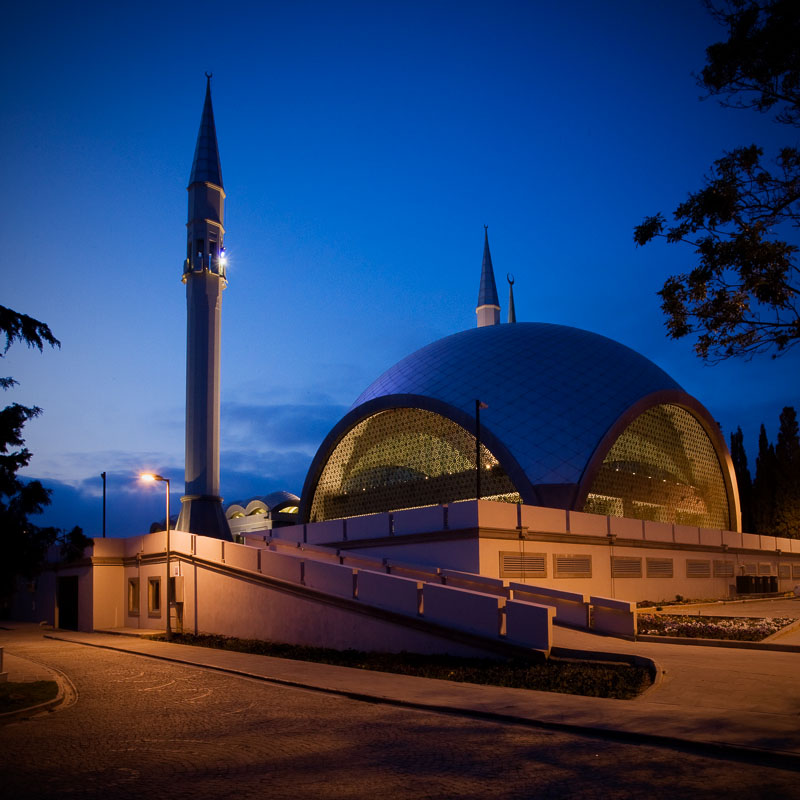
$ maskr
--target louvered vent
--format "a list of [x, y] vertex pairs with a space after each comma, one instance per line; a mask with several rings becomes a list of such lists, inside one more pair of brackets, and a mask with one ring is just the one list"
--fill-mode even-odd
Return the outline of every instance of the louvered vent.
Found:
[[788, 564], [780, 564], [778, 568], [778, 573], [780, 578], [783, 579], [791, 578], [791, 566]]
[[711, 577], [711, 562], [707, 560], [697, 560], [687, 559], [686, 564], [686, 574], [687, 578], [704, 578]]
[[730, 561], [725, 561], [715, 560], [713, 563], [713, 571], [714, 577], [734, 577], [734, 563]]
[[561, 555], [553, 554], [554, 570], [554, 577], [567, 577], [590, 578], [592, 575], [592, 557], [589, 555]]
[[500, 577], [524, 577], [547, 577], [546, 562], [546, 553], [523, 553], [509, 551], [499, 553], [500, 565]]
[[619, 578], [642, 578], [642, 559], [633, 557], [612, 557], [611, 561], [612, 573], [612, 577]]
[[673, 578], [673, 559], [667, 558], [646, 558], [647, 568], [647, 578]]
[[758, 567], [758, 575], [770, 575], [772, 572], [771, 563], [767, 562], [759, 562]]
[[743, 565], [743, 574], [748, 575], [757, 575], [757, 565], [753, 563], [748, 563]]

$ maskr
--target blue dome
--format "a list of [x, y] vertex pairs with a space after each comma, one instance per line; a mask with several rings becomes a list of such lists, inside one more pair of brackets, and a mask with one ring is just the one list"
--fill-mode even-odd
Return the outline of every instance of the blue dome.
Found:
[[[322, 442], [306, 477], [300, 514], [306, 522], [358, 515], [480, 497], [610, 515], [721, 528], [738, 525], [739, 509], [733, 466], [720, 430], [708, 411], [661, 369], [636, 351], [608, 338], [576, 328], [544, 323], [521, 323], [478, 327], [439, 340], [402, 359], [371, 384]], [[477, 473], [476, 407], [480, 401], [481, 472]]]
[[[649, 395], [667, 390], [682, 392], [681, 387], [654, 363], [628, 347], [603, 336], [572, 327], [543, 323], [518, 323], [475, 328], [443, 338], [411, 354], [386, 371], [361, 394], [352, 407], [351, 414], [364, 404], [397, 395], [412, 395], [437, 401], [458, 412], [448, 415], [466, 425], [474, 419], [476, 398], [489, 406], [480, 414], [484, 441], [503, 463], [502, 446], [511, 454], [532, 485], [577, 484], [602, 438], [627, 410]], [[501, 443], [501, 448], [492, 448], [491, 440]]]

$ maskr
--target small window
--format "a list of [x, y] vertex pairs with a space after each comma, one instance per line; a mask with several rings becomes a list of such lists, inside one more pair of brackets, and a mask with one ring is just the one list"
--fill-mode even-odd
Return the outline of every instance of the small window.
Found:
[[646, 558], [647, 578], [673, 578], [673, 559], [669, 558]]
[[505, 551], [499, 553], [500, 565], [500, 577], [529, 578], [543, 578], [547, 577], [545, 553], [527, 553], [523, 554], [516, 551]]
[[800, 578], [800, 564], [793, 564], [792, 567], [792, 578]]
[[591, 555], [565, 555], [553, 554], [554, 577], [559, 578], [592, 578], [592, 559]]
[[642, 578], [642, 559], [635, 557], [611, 557], [612, 578]]
[[140, 583], [139, 578], [132, 578], [128, 580], [128, 613], [131, 615], [138, 615], [140, 606]]
[[791, 578], [791, 566], [788, 564], [780, 564], [778, 568], [778, 574], [779, 578], [783, 579], [787, 579]]
[[159, 577], [152, 577], [148, 579], [148, 615], [154, 617], [161, 617], [161, 592], [160, 594], [161, 580]]
[[758, 575], [772, 575], [772, 566], [770, 562], [759, 562], [758, 567]]
[[713, 563], [713, 567], [714, 577], [734, 577], [734, 563], [731, 561], [727, 561], [715, 560]]
[[711, 561], [705, 560], [701, 560], [687, 559], [686, 564], [686, 578], [706, 578], [711, 577]]

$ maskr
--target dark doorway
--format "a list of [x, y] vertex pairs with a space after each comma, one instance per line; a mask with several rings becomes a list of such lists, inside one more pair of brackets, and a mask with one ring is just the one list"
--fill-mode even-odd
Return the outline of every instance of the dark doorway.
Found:
[[77, 575], [67, 577], [59, 577], [57, 583], [57, 600], [58, 620], [57, 625], [59, 629], [78, 630], [79, 579]]

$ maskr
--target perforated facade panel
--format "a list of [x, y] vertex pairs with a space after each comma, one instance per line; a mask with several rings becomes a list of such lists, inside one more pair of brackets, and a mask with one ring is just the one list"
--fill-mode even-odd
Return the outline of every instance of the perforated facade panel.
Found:
[[693, 415], [679, 406], [666, 404], [654, 407], [639, 415], [620, 435], [607, 454], [590, 490], [584, 509], [589, 512], [713, 528], [729, 529], [731, 525], [728, 497], [720, 463], [710, 439]]
[[[310, 522], [418, 507], [474, 498], [476, 494], [476, 441], [474, 436], [452, 421], [432, 412], [413, 408], [397, 408], [375, 414], [355, 425], [341, 440], [327, 461], [316, 487], [311, 508]], [[481, 497], [519, 503], [520, 496], [492, 453], [481, 445]]]

